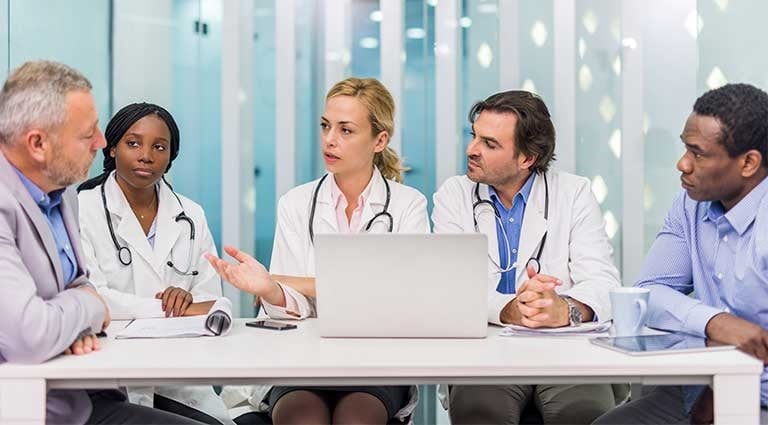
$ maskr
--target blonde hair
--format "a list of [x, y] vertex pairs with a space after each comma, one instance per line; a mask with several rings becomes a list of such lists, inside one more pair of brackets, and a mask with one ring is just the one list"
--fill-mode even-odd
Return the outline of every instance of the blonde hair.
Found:
[[[394, 123], [395, 107], [393, 98], [384, 85], [376, 79], [368, 78], [363, 79], [351, 77], [337, 83], [331, 88], [326, 97], [326, 101], [339, 96], [349, 96], [357, 99], [368, 109], [368, 117], [372, 127], [372, 134], [375, 136], [385, 130], [391, 139], [394, 129]], [[408, 168], [404, 166], [401, 159], [394, 150], [387, 146], [384, 150], [375, 154], [373, 162], [386, 179], [403, 183], [403, 174]]]

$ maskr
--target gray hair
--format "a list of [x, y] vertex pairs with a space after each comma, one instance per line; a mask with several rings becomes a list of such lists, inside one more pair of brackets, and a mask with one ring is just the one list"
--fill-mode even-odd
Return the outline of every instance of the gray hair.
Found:
[[29, 61], [20, 66], [11, 73], [0, 92], [0, 144], [8, 146], [13, 144], [24, 133], [34, 128], [49, 130], [55, 129], [64, 123], [66, 118], [66, 97], [69, 92], [76, 91], [90, 92], [92, 86], [88, 79], [75, 69], [61, 63], [50, 61]]

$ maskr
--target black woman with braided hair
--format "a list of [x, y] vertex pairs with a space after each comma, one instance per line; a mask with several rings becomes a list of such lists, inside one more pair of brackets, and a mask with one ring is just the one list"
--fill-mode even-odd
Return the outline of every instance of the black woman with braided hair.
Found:
[[[107, 126], [105, 133], [107, 145], [104, 149], [103, 173], [85, 182], [78, 187], [80, 208], [79, 215], [83, 247], [92, 282], [108, 304], [114, 319], [124, 319], [184, 316], [206, 314], [215, 300], [222, 296], [221, 279], [202, 255], [207, 252], [215, 253], [216, 249], [201, 205], [175, 192], [165, 176], [180, 151], [180, 136], [178, 126], [169, 112], [161, 106], [147, 103], [135, 103], [126, 106], [116, 113]], [[170, 411], [207, 423], [231, 423], [221, 398], [215, 394], [211, 386], [128, 389], [132, 401]], [[188, 406], [194, 400], [195, 409]]]

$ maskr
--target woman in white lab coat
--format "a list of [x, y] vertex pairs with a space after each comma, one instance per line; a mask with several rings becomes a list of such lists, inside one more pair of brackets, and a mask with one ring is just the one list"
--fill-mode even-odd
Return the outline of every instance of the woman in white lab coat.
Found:
[[[336, 84], [327, 94], [325, 109], [320, 121], [323, 158], [328, 172], [323, 178], [294, 188], [281, 198], [278, 205], [277, 227], [269, 272], [253, 258], [231, 247], [225, 247], [226, 252], [238, 261], [234, 264], [210, 256], [210, 260], [224, 278], [242, 290], [259, 296], [268, 315], [273, 318], [306, 318], [316, 315], [313, 298], [305, 295], [313, 293], [315, 269], [313, 240], [316, 235], [323, 233], [399, 232], [404, 233], [429, 233], [425, 197], [417, 190], [401, 184], [404, 168], [396, 153], [387, 146], [394, 127], [394, 101], [386, 88], [378, 80], [350, 78]], [[268, 392], [259, 387], [243, 392], [241, 398], [247, 399], [249, 406], [270, 411], [274, 423], [387, 423], [391, 418], [406, 419], [412, 411], [416, 400], [415, 387], [396, 386], [312, 387], [274, 387]], [[224, 395], [226, 400], [238, 401], [234, 390], [226, 389]], [[303, 285], [301, 292], [291, 286]]]
[[[216, 251], [202, 208], [191, 200], [175, 193], [164, 177], [179, 152], [179, 130], [172, 116], [161, 106], [136, 102], [119, 110], [106, 127], [107, 145], [104, 149], [104, 173], [79, 186], [79, 217], [84, 251], [91, 281], [107, 302], [114, 320], [204, 314], [222, 293], [220, 277], [203, 257], [203, 253]], [[129, 389], [129, 399], [133, 402], [166, 410], [208, 423], [230, 423], [226, 407], [210, 386]]]

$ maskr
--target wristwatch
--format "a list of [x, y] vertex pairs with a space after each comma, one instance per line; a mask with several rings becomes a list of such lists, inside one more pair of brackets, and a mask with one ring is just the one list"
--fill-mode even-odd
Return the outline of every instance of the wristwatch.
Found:
[[581, 324], [583, 319], [581, 310], [578, 307], [572, 297], [566, 296], [561, 296], [568, 306], [569, 314], [569, 326], [577, 326]]

